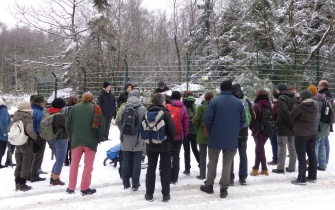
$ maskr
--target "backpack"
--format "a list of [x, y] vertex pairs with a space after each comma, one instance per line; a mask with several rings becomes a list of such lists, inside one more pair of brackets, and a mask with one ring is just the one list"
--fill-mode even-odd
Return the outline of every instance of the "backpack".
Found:
[[264, 134], [267, 135], [271, 135], [275, 130], [275, 123], [271, 107], [266, 107], [261, 104], [259, 105], [261, 105], [263, 109], [261, 119], [259, 122], [259, 131]]
[[22, 145], [26, 143], [28, 139], [28, 136], [25, 134], [24, 129], [24, 125], [22, 120], [18, 120], [12, 124], [8, 133], [8, 141], [13, 145], [18, 146]]
[[321, 116], [320, 121], [327, 124], [334, 124], [335, 122], [335, 106], [334, 99], [332, 98], [327, 97], [322, 100]]
[[150, 112], [146, 111], [145, 116], [142, 122], [141, 123], [140, 129], [141, 139], [143, 139], [147, 144], [151, 143], [156, 144], [161, 144], [167, 138], [165, 132], [164, 112], [161, 109], [160, 111], [156, 111]]
[[139, 107], [134, 107], [126, 106], [124, 110], [121, 117], [121, 133], [124, 135], [129, 135], [133, 136], [138, 135], [139, 131], [139, 124], [137, 108]]
[[242, 102], [244, 106], [246, 116], [246, 120], [248, 124], [248, 126], [253, 125], [256, 120], [256, 118], [254, 110], [253, 110], [251, 102], [245, 97], [247, 96], [245, 96], [242, 101]]
[[53, 116], [63, 114], [58, 112], [53, 114], [47, 113], [45, 114], [40, 123], [39, 128], [39, 133], [41, 137], [45, 140], [49, 141], [50, 140], [55, 140], [57, 136], [58, 133], [55, 134], [53, 130], [53, 122], [54, 118], [55, 117]]
[[[192, 122], [193, 117], [195, 116], [195, 112], [196, 110], [194, 104], [193, 107], [193, 111], [192, 108], [187, 108], [188, 117], [188, 121], [191, 122]], [[191, 126], [191, 123], [190, 124]]]
[[182, 129], [181, 118], [181, 113], [180, 115], [181, 110], [182, 109], [176, 106], [172, 106], [171, 104], [167, 104], [166, 106], [167, 108], [170, 112], [173, 122], [175, 126], [176, 131], [176, 135], [180, 134]]

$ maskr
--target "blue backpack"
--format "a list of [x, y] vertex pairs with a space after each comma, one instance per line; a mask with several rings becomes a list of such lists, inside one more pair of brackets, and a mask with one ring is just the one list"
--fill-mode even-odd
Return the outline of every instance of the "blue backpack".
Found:
[[167, 138], [165, 134], [165, 130], [164, 113], [161, 109], [160, 111], [156, 111], [150, 112], [146, 111], [144, 120], [142, 122], [140, 127], [141, 139], [143, 139], [147, 144], [151, 143], [156, 144], [161, 144]]

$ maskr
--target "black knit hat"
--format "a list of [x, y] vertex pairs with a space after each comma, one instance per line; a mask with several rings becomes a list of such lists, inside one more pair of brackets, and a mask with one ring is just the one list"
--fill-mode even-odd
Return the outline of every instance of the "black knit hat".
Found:
[[66, 103], [64, 99], [60, 98], [55, 98], [52, 102], [52, 107], [62, 109], [64, 106], [65, 108]]
[[165, 83], [161, 81], [158, 83], [158, 87], [163, 88], [165, 87]]
[[110, 83], [106, 81], [106, 82], [103, 83], [103, 88], [106, 88], [112, 84]]
[[277, 83], [276, 89], [278, 89], [280, 91], [288, 90], [288, 86], [284, 83], [279, 83], [278, 85]]
[[304, 90], [300, 92], [300, 96], [301, 100], [308, 99], [308, 98], [312, 98], [312, 94], [310, 90], [304, 89], [306, 90]]
[[173, 91], [171, 95], [171, 100], [180, 100], [181, 98], [181, 93], [178, 91]]

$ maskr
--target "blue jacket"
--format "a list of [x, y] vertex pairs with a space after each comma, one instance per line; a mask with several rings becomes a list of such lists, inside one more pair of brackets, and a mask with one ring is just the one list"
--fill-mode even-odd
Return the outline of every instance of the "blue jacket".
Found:
[[44, 108], [36, 104], [32, 104], [31, 109], [32, 107], [33, 113], [33, 122], [34, 130], [37, 135], [38, 137], [39, 135], [39, 126], [41, 121], [44, 116], [43, 109]]
[[6, 106], [4, 105], [0, 105], [0, 141], [8, 141], [8, 135], [7, 137], [8, 129], [8, 128], [11, 122], [11, 118], [9, 114]]
[[238, 148], [238, 142], [239, 132], [246, 122], [244, 107], [242, 102], [234, 96], [232, 95], [232, 91], [222, 91], [220, 95], [210, 101], [210, 102], [205, 113], [205, 126], [208, 132], [209, 136], [208, 147], [213, 148], [225, 150], [233, 150]]

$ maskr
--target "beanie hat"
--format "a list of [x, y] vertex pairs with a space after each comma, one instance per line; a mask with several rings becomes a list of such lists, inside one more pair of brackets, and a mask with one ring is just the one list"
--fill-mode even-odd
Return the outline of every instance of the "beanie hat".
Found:
[[181, 98], [181, 93], [178, 91], [173, 91], [171, 95], [171, 100], [180, 100]]
[[28, 112], [32, 112], [33, 110], [31, 109], [31, 105], [29, 101], [20, 101], [19, 103], [18, 101], [17, 107], [19, 111]]
[[317, 87], [315, 85], [311, 85], [306, 89], [308, 90], [313, 94], [311, 95], [316, 95], [318, 92]]
[[64, 106], [65, 108], [66, 103], [64, 99], [60, 98], [55, 98], [52, 102], [52, 107], [62, 109]]
[[106, 82], [103, 83], [103, 88], [106, 88], [112, 84], [110, 83], [106, 81]]
[[300, 96], [301, 100], [307, 99], [312, 97], [312, 95], [311, 91], [310, 91], [306, 89], [304, 90], [300, 93]]
[[288, 90], [288, 88], [286, 84], [284, 83], [281, 83], [277, 84], [276, 88], [280, 91]]
[[161, 81], [158, 83], [158, 87], [162, 88], [165, 87], [165, 83]]
[[129, 93], [128, 97], [135, 96], [139, 99], [140, 97], [140, 91], [137, 89], [133, 89], [135, 90], [131, 90]]
[[35, 103], [41, 103], [45, 102], [44, 97], [41, 95], [37, 95], [33, 96], [32, 102]]

